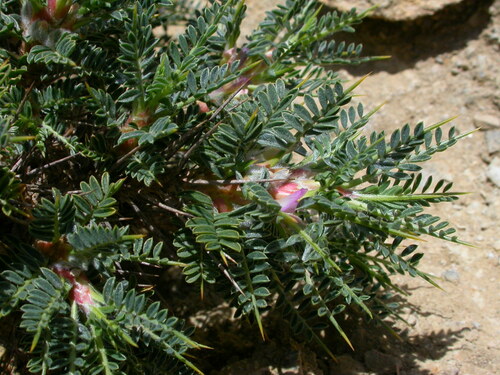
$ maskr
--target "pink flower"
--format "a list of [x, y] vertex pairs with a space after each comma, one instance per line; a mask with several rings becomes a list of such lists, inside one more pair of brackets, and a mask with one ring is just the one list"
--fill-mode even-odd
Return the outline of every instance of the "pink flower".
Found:
[[76, 281], [75, 279], [75, 283], [72, 289], [70, 298], [75, 301], [80, 308], [88, 315], [90, 312], [90, 307], [96, 305], [92, 297], [90, 288], [87, 280], [83, 279], [84, 280]]
[[297, 169], [295, 170], [278, 170], [272, 174], [274, 178], [281, 178], [285, 177], [288, 181], [277, 184], [276, 183], [271, 187], [270, 192], [273, 197], [281, 206], [281, 212], [293, 213], [296, 209], [300, 200], [309, 192], [317, 190], [319, 187], [319, 183], [311, 179], [313, 172], [306, 169]]
[[294, 182], [289, 182], [282, 185], [273, 192], [271, 192], [275, 200], [280, 204], [282, 212], [293, 213], [296, 209], [298, 205], [299, 201], [309, 190], [305, 188], [301, 188], [298, 184]]
[[199, 110], [200, 113], [207, 113], [211, 110], [210, 109], [206, 103], [202, 101], [198, 101], [195, 103], [197, 103]]
[[75, 302], [81, 310], [85, 312], [88, 316], [92, 307], [96, 305], [96, 303], [92, 297], [92, 291], [87, 277], [78, 270], [76, 272], [70, 269], [62, 263], [56, 263], [53, 268], [54, 272], [68, 281], [72, 286], [69, 295], [69, 299]]

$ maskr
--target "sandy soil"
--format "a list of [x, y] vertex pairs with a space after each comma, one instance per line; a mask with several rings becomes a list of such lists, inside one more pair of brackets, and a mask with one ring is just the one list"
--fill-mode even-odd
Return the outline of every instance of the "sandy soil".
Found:
[[[454, 181], [454, 190], [471, 192], [457, 202], [444, 204], [434, 209], [435, 213], [450, 220], [463, 240], [473, 243], [473, 248], [429, 239], [420, 245], [426, 255], [420, 265], [423, 270], [441, 278], [439, 290], [420, 280], [399, 277], [398, 282], [410, 293], [403, 314], [411, 326], [400, 325], [402, 341], [381, 338], [380, 331], [367, 328], [354, 329], [351, 335], [356, 344], [357, 352], [341, 355], [337, 364], [320, 360], [305, 347], [281, 348], [271, 343], [260, 344], [231, 359], [223, 371], [214, 373], [238, 375], [277, 374], [343, 375], [388, 374], [411, 375], [493, 375], [500, 372], [500, 301], [498, 296], [500, 255], [499, 217], [500, 213], [500, 190], [487, 176], [488, 165], [494, 161], [496, 148], [500, 117], [499, 64], [500, 1], [477, 1], [463, 7], [449, 8], [444, 12], [406, 22], [391, 22], [378, 19], [366, 20], [355, 40], [362, 41], [368, 54], [391, 55], [393, 59], [339, 71], [348, 81], [355, 80], [369, 72], [371, 76], [356, 90], [366, 108], [372, 108], [383, 102], [387, 103], [373, 118], [370, 127], [389, 131], [408, 123], [414, 125], [422, 120], [427, 125], [458, 115], [452, 124], [462, 133], [483, 127], [425, 165], [425, 170], [436, 177]], [[250, 18], [246, 31], [256, 25], [266, 9], [279, 1], [248, 0]], [[278, 365], [277, 358], [285, 359], [288, 364]]]

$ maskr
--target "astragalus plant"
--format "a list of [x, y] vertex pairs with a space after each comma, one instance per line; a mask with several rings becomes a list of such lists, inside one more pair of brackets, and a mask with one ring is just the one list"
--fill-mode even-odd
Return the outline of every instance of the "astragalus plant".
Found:
[[[249, 36], [240, 38], [240, 27], [246, 8], [243, 0], [210, 1], [208, 5], [166, 0], [1, 0], [0, 5], [0, 242], [1, 264], [0, 315], [16, 328], [15, 355], [28, 359], [27, 369], [34, 374], [175, 374], [200, 372], [199, 350], [218, 345], [213, 342], [198, 343], [192, 337], [193, 329], [168, 311], [161, 290], [169, 289], [168, 281], [146, 276], [161, 269], [177, 268], [189, 285], [199, 290], [200, 299], [217, 292], [235, 309], [235, 315], [251, 321], [265, 338], [267, 312], [278, 311], [299, 340], [309, 341], [333, 354], [322, 338], [322, 330], [334, 329], [350, 344], [339, 322], [346, 312], [378, 320], [395, 312], [383, 296], [400, 291], [390, 280], [396, 272], [431, 279], [416, 267], [422, 255], [412, 242], [424, 235], [459, 243], [448, 223], [423, 211], [432, 204], [456, 199], [450, 183], [422, 177], [420, 164], [454, 144], [460, 137], [453, 128], [443, 138], [442, 124], [405, 126], [388, 136], [363, 129], [376, 110], [349, 105], [359, 81], [345, 85], [334, 70], [340, 64], [357, 64], [370, 59], [360, 57], [361, 46], [333, 40], [337, 32], [351, 32], [367, 13], [324, 13], [316, 0], [289, 0], [271, 12]], [[170, 26], [185, 25], [184, 32], [173, 38]]]

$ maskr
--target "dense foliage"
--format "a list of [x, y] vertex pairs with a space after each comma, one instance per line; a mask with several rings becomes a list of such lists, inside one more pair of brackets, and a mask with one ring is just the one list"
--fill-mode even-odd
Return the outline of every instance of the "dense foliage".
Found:
[[[0, 242], [1, 262], [0, 316], [20, 326], [19, 349], [29, 358], [28, 371], [44, 374], [175, 374], [200, 372], [189, 351], [215, 345], [191, 340], [192, 329], [166, 309], [165, 300], [143, 273], [153, 269], [180, 268], [185, 280], [205, 296], [208, 289], [222, 296], [265, 337], [265, 313], [279, 310], [298, 339], [312, 341], [331, 355], [319, 332], [333, 328], [350, 344], [337, 318], [346, 310], [379, 320], [395, 311], [384, 295], [398, 290], [389, 277], [397, 272], [433, 281], [416, 267], [421, 257], [412, 241], [424, 234], [459, 243], [448, 223], [423, 211], [430, 204], [455, 200], [458, 194], [449, 192], [452, 183], [422, 177], [420, 164], [454, 144], [460, 137], [452, 127], [446, 138], [440, 128], [446, 121], [433, 125], [405, 126], [388, 136], [363, 129], [375, 111], [349, 105], [358, 81], [346, 87], [332, 68], [338, 64], [357, 64], [370, 59], [360, 57], [361, 45], [333, 41], [332, 34], [352, 31], [367, 13], [323, 13], [315, 0], [291, 0], [269, 13], [257, 29], [241, 43], [240, 26], [246, 10], [243, 0], [212, 1], [205, 8], [190, 1], [150, 0], [0, 0]], [[185, 25], [182, 34], [172, 37], [169, 26]]]

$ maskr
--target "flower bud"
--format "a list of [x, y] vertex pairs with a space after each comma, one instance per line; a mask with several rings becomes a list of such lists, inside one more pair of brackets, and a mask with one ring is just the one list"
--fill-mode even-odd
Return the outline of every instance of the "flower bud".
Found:
[[39, 0], [30, 0], [23, 3], [23, 16], [31, 15], [31, 21], [43, 20], [53, 25], [61, 23], [68, 15], [72, 6], [72, 0], [47, 0], [47, 4], [46, 6]]
[[79, 307], [88, 315], [90, 312], [91, 307], [95, 305], [95, 303], [92, 297], [90, 285], [87, 279], [80, 276], [75, 280], [74, 285], [70, 293], [70, 299], [76, 302]]
[[21, 10], [21, 20], [23, 28], [23, 35], [28, 40], [28, 44], [24, 47], [28, 49], [33, 45], [39, 43], [52, 47], [63, 31], [72, 31], [77, 18], [78, 5], [72, 3], [72, 0], [47, 0], [47, 6], [40, 0], [27, 0], [23, 2]]
[[36, 240], [34, 245], [37, 250], [44, 255], [53, 261], [67, 260], [69, 253], [72, 247], [61, 238], [57, 242], [53, 242], [40, 240]]
[[72, 0], [47, 0], [47, 7], [53, 19], [58, 20], [62, 20], [67, 15], [72, 3]]
[[[148, 111], [144, 111], [136, 114], [131, 114], [125, 122], [120, 128], [120, 133], [126, 133], [137, 130], [133, 127], [129, 125], [133, 123], [140, 129], [145, 127], [150, 124], [150, 116]], [[131, 138], [124, 141], [117, 146], [118, 153], [121, 155], [124, 155], [131, 151], [138, 146], [138, 142], [136, 138]]]
[[149, 125], [150, 119], [150, 115], [148, 111], [143, 111], [135, 114], [131, 114], [125, 123], [126, 126], [130, 124], [130, 123], [134, 123], [136, 124], [138, 128], [142, 128], [148, 125]]
[[86, 276], [80, 270], [72, 270], [62, 263], [56, 263], [53, 267], [53, 271], [66, 280], [72, 285], [69, 296], [70, 301], [74, 301], [83, 312], [87, 315], [90, 313], [92, 307], [97, 305], [92, 296], [92, 289]]
[[210, 111], [209, 107], [208, 107], [207, 103], [206, 103], [202, 101], [198, 101], [195, 103], [197, 103], [199, 110], [200, 113], [206, 113]]

